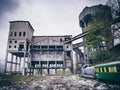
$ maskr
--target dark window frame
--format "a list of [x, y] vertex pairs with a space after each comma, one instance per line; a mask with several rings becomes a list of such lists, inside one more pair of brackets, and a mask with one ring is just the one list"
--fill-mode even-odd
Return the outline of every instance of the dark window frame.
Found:
[[13, 32], [10, 32], [10, 36], [13, 36]]
[[14, 32], [14, 36], [17, 36], [17, 32]]
[[14, 48], [17, 48], [16, 44], [15, 46], [14, 44]]
[[23, 32], [23, 36], [25, 37], [26, 36], [26, 32]]
[[9, 43], [12, 43], [12, 41], [9, 41]]
[[17, 41], [14, 42], [17, 43]]
[[19, 32], [19, 36], [22, 36], [22, 32]]
[[10, 48], [13, 46], [9, 45], [9, 49]]

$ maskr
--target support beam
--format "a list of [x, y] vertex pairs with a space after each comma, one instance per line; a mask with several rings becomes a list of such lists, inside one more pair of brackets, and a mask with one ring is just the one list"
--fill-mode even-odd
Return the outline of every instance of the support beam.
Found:
[[21, 57], [19, 57], [19, 73], [21, 70], [20, 71], [21, 68]]
[[16, 55], [15, 64], [15, 71], [17, 71], [17, 64], [18, 60], [17, 62], [18, 58]]
[[55, 74], [57, 74], [57, 61], [55, 61], [55, 66], [56, 70], [55, 68]]
[[57, 75], [57, 69], [55, 69], [55, 75]]
[[23, 75], [25, 75], [25, 64], [26, 56], [26, 52], [24, 52], [23, 64]]
[[50, 65], [48, 60], [47, 62], [47, 67], [48, 65], [47, 69], [48, 67], [47, 71], [47, 75], [49, 75], [50, 74], [49, 69]]
[[6, 75], [7, 69], [7, 64], [8, 56], [8, 52], [6, 51], [5, 63], [5, 68], [4, 71]]

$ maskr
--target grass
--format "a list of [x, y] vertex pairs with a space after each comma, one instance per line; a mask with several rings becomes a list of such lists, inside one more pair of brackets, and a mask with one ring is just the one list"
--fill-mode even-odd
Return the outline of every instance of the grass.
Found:
[[22, 82], [20, 81], [29, 82], [33, 80], [41, 80], [45, 78], [45, 76], [29, 76], [15, 75], [0, 75], [0, 87], [7, 86], [9, 86], [16, 82]]

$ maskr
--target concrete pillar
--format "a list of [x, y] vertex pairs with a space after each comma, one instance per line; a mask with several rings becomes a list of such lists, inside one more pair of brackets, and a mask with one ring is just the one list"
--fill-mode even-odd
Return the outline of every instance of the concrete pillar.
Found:
[[47, 75], [51, 74], [50, 73], [48, 68], [47, 71]]
[[55, 73], [57, 76], [57, 69], [55, 69]]
[[50, 74], [49, 69], [49, 65], [50, 67], [49, 61], [47, 61], [47, 67], [48, 65], [47, 69], [48, 67], [47, 72], [48, 76]]
[[65, 68], [63, 68], [63, 75], [65, 75]]
[[33, 69], [31, 67], [30, 70], [29, 75], [32, 76], [33, 74]]
[[13, 61], [13, 54], [11, 54], [11, 62], [10, 71], [12, 71]]
[[55, 61], [55, 66], [56, 70], [55, 68], [55, 74], [57, 74], [57, 61]]
[[19, 57], [19, 73], [21, 70], [20, 71], [21, 68], [21, 57]]
[[41, 71], [40, 72], [42, 77], [42, 62], [40, 62], [41, 64], [40, 63], [41, 67]]
[[18, 60], [17, 62], [18, 57], [16, 55], [15, 64], [15, 72], [17, 71], [17, 67], [18, 65], [17, 64]]
[[32, 75], [34, 75], [34, 69], [32, 69]]
[[8, 52], [6, 51], [5, 63], [4, 73], [6, 74], [7, 70], [7, 64], [8, 56]]
[[26, 52], [24, 52], [23, 64], [23, 67], [22, 74], [25, 75], [25, 62], [26, 56]]

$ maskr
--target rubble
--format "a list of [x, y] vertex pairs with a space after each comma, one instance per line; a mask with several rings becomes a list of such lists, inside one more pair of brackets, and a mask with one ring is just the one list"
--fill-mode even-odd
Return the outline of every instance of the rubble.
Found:
[[116, 90], [120, 90], [120, 86], [118, 85], [105, 84], [105, 83], [97, 81], [98, 80], [89, 79], [80, 77], [79, 75], [73, 75], [69, 76], [45, 76], [43, 79], [40, 75], [40, 80], [38, 76], [37, 79], [33, 77], [34, 78], [30, 78], [26, 80], [17, 81], [15, 82], [11, 82], [11, 84], [7, 85], [6, 85], [1, 86], [0, 84], [0, 90], [114, 90], [112, 89]]

